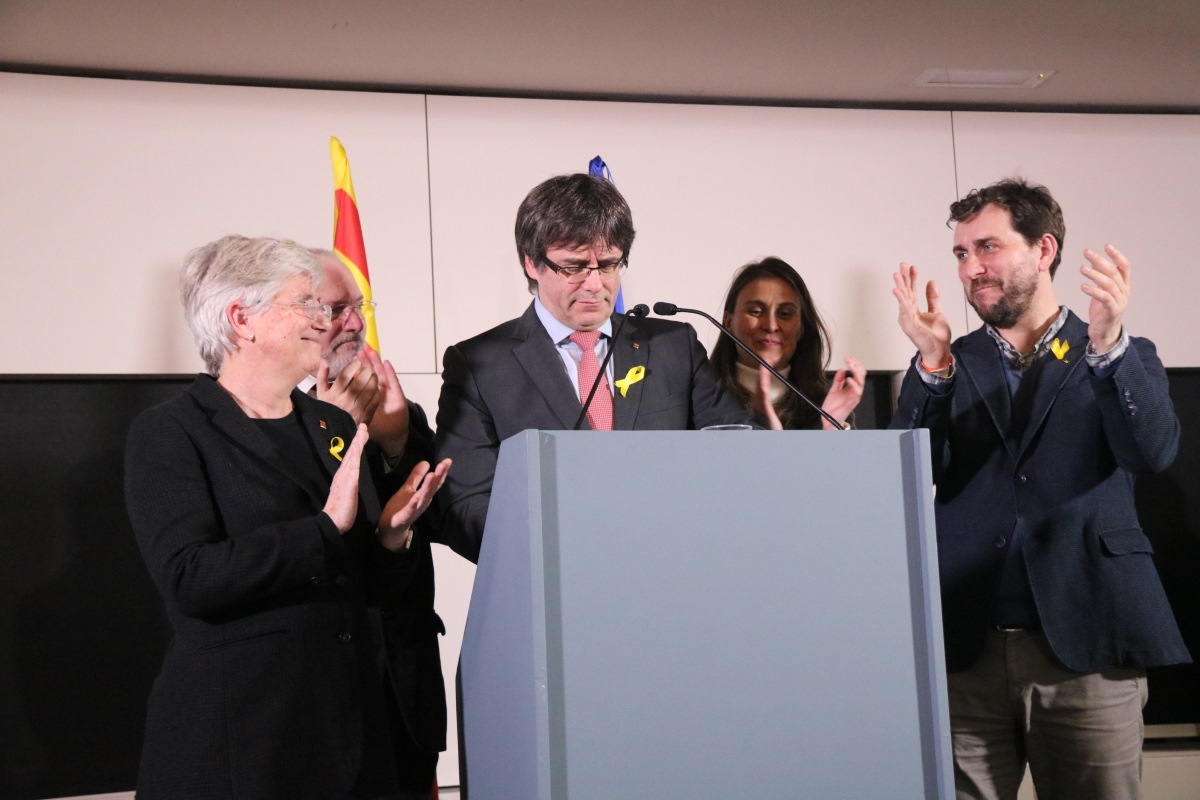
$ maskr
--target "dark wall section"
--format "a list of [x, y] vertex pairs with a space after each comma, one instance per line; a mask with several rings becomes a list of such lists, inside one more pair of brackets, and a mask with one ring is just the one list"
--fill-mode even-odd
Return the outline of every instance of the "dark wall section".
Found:
[[[1181, 426], [1182, 436], [1177, 459], [1163, 474], [1140, 477], [1136, 485], [1138, 513], [1144, 530], [1153, 543], [1156, 563], [1176, 616], [1193, 658], [1200, 660], [1200, 368], [1177, 368], [1168, 370], [1171, 394]], [[1200, 665], [1164, 668], [1151, 674], [1149, 700], [1144, 714], [1147, 724], [1200, 724]]]
[[[860, 430], [878, 430], [887, 428], [895, 408], [893, 393], [893, 381], [896, 373], [881, 371], [868, 371], [864, 384], [864, 394], [853, 416], [854, 428]], [[830, 373], [831, 380], [835, 373]]]
[[[127, 429], [138, 412], [178, 394], [192, 377], [0, 377], [0, 744], [0, 798], [19, 800], [124, 791], [134, 788], [143, 731], [146, 698], [170, 636], [160, 598], [148, 578], [130, 530], [123, 503], [123, 452]], [[1192, 652], [1200, 656], [1200, 474], [1200, 369], [1171, 370], [1172, 392], [1183, 427], [1183, 442], [1177, 462], [1167, 473], [1139, 480], [1138, 503], [1144, 526], [1155, 546], [1157, 562]], [[1154, 672], [1146, 715], [1148, 724], [1200, 723], [1200, 668], [1182, 667]], [[855, 422], [860, 429], [885, 427], [891, 412], [891, 374], [873, 371]]]
[[123, 453], [127, 429], [138, 412], [177, 394], [192, 378], [22, 378], [0, 377], [0, 591], [0, 743], [0, 798], [38, 798], [125, 791], [134, 787], [143, 731], [146, 697], [160, 664], [169, 632], [160, 600], [142, 564], [126, 516], [123, 499]]

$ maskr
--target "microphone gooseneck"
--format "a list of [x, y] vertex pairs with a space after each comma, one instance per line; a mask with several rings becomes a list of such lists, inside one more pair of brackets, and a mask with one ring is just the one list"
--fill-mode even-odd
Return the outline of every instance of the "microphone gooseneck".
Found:
[[701, 316], [709, 321], [764, 367], [787, 388], [793, 393], [809, 405], [838, 430], [844, 430], [849, 429], [840, 423], [789, 381], [776, 369], [762, 358], [752, 349], [731, 332], [728, 328], [704, 311], [679, 307], [674, 304], [665, 302], [656, 302], [653, 307], [655, 313], [664, 316], [672, 316], [678, 313], [689, 313]]
[[644, 304], [637, 304], [626, 313], [622, 315], [611, 341], [604, 359], [600, 366], [597, 374], [572, 430], [579, 430], [586, 416], [602, 378], [606, 375], [606, 371], [615, 351], [615, 345], [627, 319], [631, 317], [645, 317], [649, 312], [649, 308]]

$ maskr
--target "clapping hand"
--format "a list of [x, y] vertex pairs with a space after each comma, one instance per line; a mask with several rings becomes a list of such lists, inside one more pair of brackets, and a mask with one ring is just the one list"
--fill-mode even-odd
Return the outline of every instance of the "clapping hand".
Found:
[[330, 382], [328, 375], [328, 365], [323, 361], [317, 372], [317, 398], [342, 408], [357, 422], [369, 425], [370, 440], [378, 444], [386, 456], [396, 457], [402, 454], [407, 443], [409, 428], [409, 413], [407, 400], [391, 362], [382, 360], [378, 353], [366, 347]]
[[920, 351], [922, 361], [931, 369], [937, 369], [950, 362], [951, 330], [947, 319], [940, 307], [940, 297], [935, 283], [929, 280], [925, 290], [927, 311], [921, 312], [917, 287], [917, 271], [915, 267], [901, 262], [899, 271], [893, 274], [895, 286], [892, 292], [899, 305], [898, 321], [902, 330]]
[[349, 446], [342, 455], [342, 460], [331, 482], [328, 498], [323, 510], [330, 518], [341, 534], [345, 534], [351, 527], [357, 515], [360, 466], [363, 449], [368, 439], [368, 433], [365, 425], [359, 423], [356, 433]]
[[415, 466], [404, 484], [385, 505], [378, 526], [379, 541], [386, 548], [394, 552], [408, 548], [412, 535], [411, 526], [430, 504], [435, 494], [444, 482], [451, 464], [451, 459], [444, 459], [432, 471], [429, 462], [424, 461]]
[[349, 413], [356, 423], [369, 423], [382, 399], [379, 379], [369, 361], [361, 353], [330, 381], [328, 363], [322, 359], [316, 377], [316, 391], [318, 399], [332, 404]]
[[1081, 267], [1081, 273], [1094, 283], [1082, 285], [1082, 291], [1090, 297], [1088, 335], [1096, 353], [1106, 353], [1116, 344], [1121, 335], [1123, 315], [1127, 307], [1130, 295], [1130, 264], [1127, 258], [1110, 243], [1105, 246], [1107, 258], [1089, 249], [1085, 250], [1084, 254], [1089, 263]]
[[[846, 368], [838, 370], [821, 408], [843, 426], [860, 401], [865, 387], [865, 368], [857, 358], [850, 357], [846, 358]], [[823, 429], [830, 430], [834, 429], [828, 420], [822, 419]]]
[[766, 420], [769, 430], [783, 430], [781, 421], [770, 400], [770, 390], [772, 374], [765, 366], [759, 365], [759, 381], [756, 387], [756, 391], [751, 399], [751, 408], [760, 418]]

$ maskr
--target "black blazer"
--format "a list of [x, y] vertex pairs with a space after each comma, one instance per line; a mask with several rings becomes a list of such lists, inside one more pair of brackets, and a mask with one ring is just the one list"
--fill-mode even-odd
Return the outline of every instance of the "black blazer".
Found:
[[[472, 562], [477, 561], [501, 441], [526, 429], [553, 430], [572, 429], [582, 407], [560, 356], [531, 304], [522, 316], [447, 349], [444, 358], [443, 384], [439, 402], [435, 448], [438, 458], [452, 458], [455, 463], [437, 499], [443, 541]], [[643, 379], [629, 386], [625, 395], [614, 392], [614, 430], [673, 430], [696, 429], [716, 424], [753, 423], [753, 415], [721, 387], [691, 325], [654, 318], [628, 318], [613, 353], [614, 376], [621, 381], [635, 365], [645, 367]], [[614, 332], [621, 317], [613, 315]]]
[[330, 451], [337, 436], [347, 448], [356, 428], [348, 414], [296, 391], [291, 395], [296, 412], [316, 451], [322, 474], [319, 480], [289, 462], [211, 377], [201, 375], [182, 396], [142, 413], [131, 428], [126, 451], [126, 501], [135, 534], [152, 578], [163, 596], [174, 634], [150, 697], [138, 787], [139, 798], [342, 798], [352, 791], [372, 797], [395, 792], [395, 766], [385, 713], [378, 627], [367, 610], [398, 611], [407, 590], [420, 575], [429, 545], [398, 555], [384, 550], [372, 535], [380, 510], [375, 483], [384, 481], [364, 468], [360, 482], [358, 519], [347, 535], [341, 535], [322, 511], [338, 461]]
[[[915, 359], [905, 378], [891, 428], [928, 428], [932, 447], [938, 547], [947, 666], [952, 671], [968, 667], [977, 659], [991, 618], [993, 600], [1005, 554], [1015, 531], [1020, 532], [1030, 588], [1043, 630], [1056, 657], [1069, 669], [1090, 673], [1114, 666], [1146, 667], [1190, 661], [1153, 563], [1151, 545], [1139, 526], [1134, 503], [1135, 474], [1164, 470], [1175, 459], [1180, 429], [1169, 396], [1165, 372], [1151, 341], [1136, 337], [1111, 376], [1097, 379], [1086, 365], [1087, 325], [1071, 313], [1058, 336], [1070, 345], [1064, 360], [1045, 354], [1023, 375], [1019, 391], [1033, 393], [1028, 403], [1014, 404], [995, 343], [982, 327], [953, 344], [957, 375], [951, 392], [933, 394], [916, 373]], [[1013, 426], [1014, 406], [1028, 408], [1028, 419]]]
[[[406, 727], [415, 744], [425, 751], [439, 752], [445, 749], [447, 713], [438, 637], [445, 634], [444, 624], [434, 610], [435, 594], [434, 570], [430, 542], [438, 540], [433, 512], [427, 512], [418, 520], [410, 553], [413, 561], [411, 578], [395, 583], [388, 601], [377, 610], [385, 657], [386, 681], [394, 693]], [[433, 462], [434, 434], [420, 405], [409, 402], [409, 434], [403, 457], [384, 481], [379, 497], [390, 497], [404, 481], [413, 467], [421, 461]], [[369, 611], [374, 619], [376, 610], [370, 607]]]

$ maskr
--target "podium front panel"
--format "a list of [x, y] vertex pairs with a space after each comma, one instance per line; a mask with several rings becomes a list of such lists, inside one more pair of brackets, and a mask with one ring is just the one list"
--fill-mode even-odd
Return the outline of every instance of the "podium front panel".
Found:
[[927, 444], [925, 432], [526, 432], [503, 443], [462, 651], [465, 742], [471, 798], [728, 798], [742, 796], [883, 798], [952, 796]]

